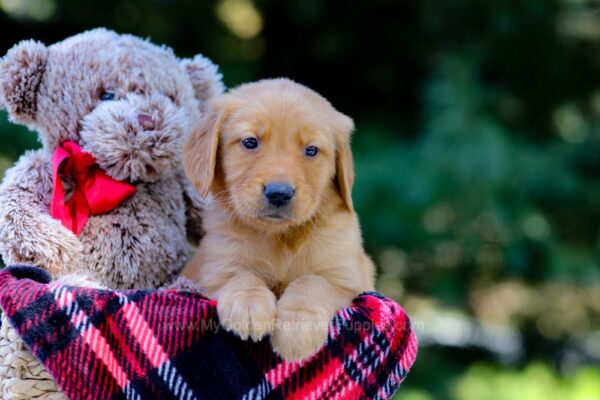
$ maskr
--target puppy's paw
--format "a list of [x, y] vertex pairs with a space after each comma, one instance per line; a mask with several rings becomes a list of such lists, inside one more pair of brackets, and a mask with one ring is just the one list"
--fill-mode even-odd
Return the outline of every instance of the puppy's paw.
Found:
[[324, 310], [315, 307], [311, 308], [299, 306], [292, 308], [282, 307], [280, 306], [278, 310], [278, 316], [277, 323], [272, 338], [272, 344], [274, 351], [280, 355], [285, 361], [300, 361], [314, 354], [322, 348], [328, 336], [329, 314]]
[[221, 325], [228, 331], [235, 333], [244, 340], [251, 339], [256, 342], [272, 332], [275, 324], [276, 316], [276, 296], [269, 290], [265, 288], [263, 289], [257, 289], [233, 291], [224, 294], [218, 299], [217, 310]]

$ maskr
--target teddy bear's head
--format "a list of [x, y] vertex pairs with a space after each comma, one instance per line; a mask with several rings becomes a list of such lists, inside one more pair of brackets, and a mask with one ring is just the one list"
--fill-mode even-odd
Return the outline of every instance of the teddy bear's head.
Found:
[[129, 35], [122, 35], [103, 29], [95, 29], [72, 37], [50, 46], [30, 40], [16, 44], [0, 61], [0, 106], [6, 108], [12, 121], [23, 124], [39, 132], [44, 149], [52, 152], [64, 142], [73, 141], [95, 157], [99, 166], [114, 178], [121, 180], [150, 182], [177, 171], [184, 137], [199, 117], [205, 100], [223, 91], [221, 77], [216, 66], [203, 56], [179, 60], [169, 48], [157, 46], [145, 40]]

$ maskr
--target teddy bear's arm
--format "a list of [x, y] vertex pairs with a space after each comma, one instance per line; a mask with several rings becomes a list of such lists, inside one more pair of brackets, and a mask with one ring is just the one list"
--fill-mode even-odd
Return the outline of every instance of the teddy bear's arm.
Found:
[[204, 209], [204, 204], [200, 196], [185, 176], [184, 172], [180, 172], [177, 177], [181, 183], [186, 209], [186, 227], [188, 240], [194, 245], [198, 245], [199, 241], [204, 236], [204, 231], [202, 225], [202, 213]]
[[35, 265], [47, 269], [54, 274], [77, 263], [81, 253], [81, 244], [77, 237], [49, 214], [49, 207], [52, 190], [52, 182], [50, 156], [42, 151], [29, 151], [19, 159], [15, 166], [8, 170], [0, 187], [0, 251], [6, 264], [22, 264]]
[[202, 294], [203, 291], [200, 283], [191, 280], [183, 276], [179, 276], [171, 282], [161, 287], [160, 289], [165, 290], [174, 290], [183, 291]]

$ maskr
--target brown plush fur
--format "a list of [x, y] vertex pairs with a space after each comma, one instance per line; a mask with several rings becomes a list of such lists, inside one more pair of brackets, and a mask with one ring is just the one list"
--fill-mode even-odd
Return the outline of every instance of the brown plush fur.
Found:
[[[349, 142], [353, 124], [351, 119], [335, 110], [328, 101], [310, 89], [285, 79], [276, 79], [247, 84], [209, 101], [207, 112], [200, 126], [189, 138], [184, 149], [184, 166], [189, 178], [202, 195], [213, 194], [212, 206], [204, 214], [206, 235], [193, 259], [188, 264], [182, 274], [200, 282], [207, 295], [218, 300], [218, 312], [222, 325], [242, 337], [257, 340], [271, 333], [274, 349], [287, 360], [299, 360], [311, 355], [324, 344], [330, 320], [339, 308], [350, 305], [352, 299], [361, 292], [373, 289], [373, 264], [364, 251], [357, 217], [352, 207], [351, 192], [354, 174]], [[263, 198], [264, 185], [274, 181], [288, 182], [296, 189], [293, 201], [283, 209], [273, 210]], [[257, 138], [260, 146], [252, 151], [244, 148], [240, 142], [247, 137]], [[310, 145], [320, 148], [317, 157], [307, 157], [303, 151]]]
[[[93, 282], [109, 288], [153, 288], [173, 280], [189, 257], [188, 237], [196, 241], [201, 237], [201, 200], [187, 181], [180, 167], [183, 142], [191, 127], [196, 124], [205, 101], [224, 89], [216, 67], [203, 56], [179, 61], [171, 50], [129, 35], [121, 35], [100, 28], [74, 36], [51, 46], [32, 41], [24, 41], [15, 46], [0, 61], [0, 104], [7, 109], [12, 121], [24, 124], [38, 132], [43, 146], [42, 150], [26, 152], [6, 175], [0, 187], [0, 250], [6, 263], [31, 264], [46, 268], [55, 274], [76, 275], [78, 282]], [[113, 211], [90, 218], [83, 232], [77, 237], [48, 214], [52, 190], [51, 157], [56, 148], [65, 141], [74, 141], [96, 158], [99, 165], [112, 177], [133, 183], [138, 192]], [[101, 101], [102, 92], [114, 92], [114, 100]]]

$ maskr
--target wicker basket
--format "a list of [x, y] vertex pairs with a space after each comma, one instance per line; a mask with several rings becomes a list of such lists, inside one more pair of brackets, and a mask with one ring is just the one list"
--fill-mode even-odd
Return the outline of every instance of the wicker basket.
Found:
[[0, 312], [1, 316], [0, 337], [0, 399], [5, 400], [26, 400], [30, 399], [37, 400], [67, 400], [66, 396], [60, 391], [53, 379], [42, 364], [26, 347], [14, 329], [9, 323], [4, 314]]

